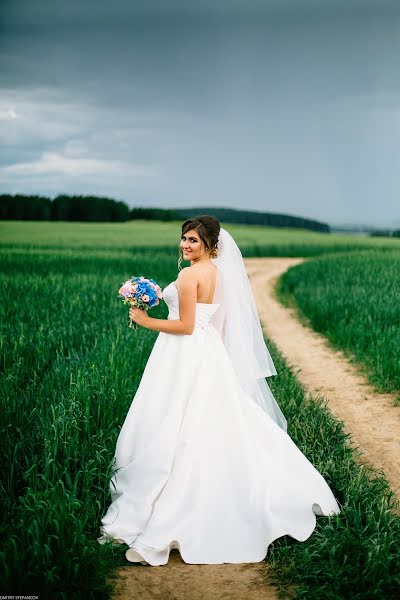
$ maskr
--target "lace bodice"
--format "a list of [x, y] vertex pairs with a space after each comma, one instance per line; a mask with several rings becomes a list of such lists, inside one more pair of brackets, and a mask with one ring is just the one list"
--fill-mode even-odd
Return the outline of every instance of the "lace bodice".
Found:
[[[220, 306], [220, 304], [214, 303], [215, 304], [200, 303], [196, 303], [195, 329], [198, 328], [203, 329], [211, 325], [210, 320]], [[169, 308], [168, 319], [179, 319], [180, 314], [179, 311], [179, 297], [177, 288], [174, 281], [172, 282], [163, 289], [163, 298]]]

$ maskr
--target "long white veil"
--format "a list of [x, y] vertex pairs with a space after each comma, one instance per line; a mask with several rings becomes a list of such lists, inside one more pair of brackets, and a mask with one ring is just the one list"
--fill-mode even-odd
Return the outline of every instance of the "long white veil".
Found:
[[285, 432], [287, 431], [287, 422], [264, 377], [276, 375], [277, 373], [264, 339], [254, 297], [240, 250], [233, 238], [225, 229], [221, 228], [218, 240], [218, 257], [210, 259], [217, 267], [217, 282], [213, 302], [222, 304], [213, 316], [212, 321], [220, 333], [242, 387]]

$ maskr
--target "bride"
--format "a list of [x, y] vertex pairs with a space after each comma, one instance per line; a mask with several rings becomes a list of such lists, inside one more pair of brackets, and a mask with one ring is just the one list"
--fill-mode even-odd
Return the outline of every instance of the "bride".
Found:
[[[140, 325], [159, 332], [117, 441], [110, 484], [111, 504], [101, 522], [99, 542], [125, 543], [128, 547], [125, 555], [128, 561], [156, 566], [167, 564], [171, 549], [177, 548], [184, 562], [194, 564], [249, 563], [263, 560], [272, 541], [286, 534], [303, 542], [313, 533], [317, 515], [329, 516], [340, 513], [338, 504], [326, 481], [294, 443], [287, 432], [286, 421], [264, 377], [276, 375], [275, 367], [264, 341], [253, 295], [240, 251], [231, 235], [212, 216], [202, 215], [183, 222], [177, 280], [164, 287], [163, 296], [169, 310], [167, 319], [152, 318], [143, 310], [131, 307], [130, 318]], [[190, 266], [180, 269], [181, 258], [190, 262]]]

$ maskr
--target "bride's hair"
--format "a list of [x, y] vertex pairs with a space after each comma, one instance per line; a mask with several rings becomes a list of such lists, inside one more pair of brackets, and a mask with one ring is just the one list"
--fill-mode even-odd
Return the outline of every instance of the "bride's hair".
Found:
[[[211, 258], [216, 258], [218, 255], [218, 238], [220, 231], [220, 224], [217, 218], [208, 215], [201, 215], [190, 218], [182, 224], [182, 236], [188, 231], [193, 229], [197, 231], [200, 237], [205, 244], [206, 249], [209, 253]], [[182, 250], [179, 245], [178, 270], [181, 270], [181, 263], [183, 259], [183, 255]]]

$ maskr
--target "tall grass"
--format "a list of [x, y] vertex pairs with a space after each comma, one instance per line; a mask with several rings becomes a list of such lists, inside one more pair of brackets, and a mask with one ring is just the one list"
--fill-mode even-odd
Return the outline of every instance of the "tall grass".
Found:
[[341, 506], [341, 513], [332, 517], [317, 517], [316, 528], [308, 540], [301, 543], [287, 536], [278, 539], [270, 547], [266, 560], [268, 567], [268, 580], [284, 590], [295, 588], [295, 599], [314, 600], [338, 600], [350, 598], [354, 600], [398, 600], [400, 593], [400, 508], [398, 500], [390, 489], [382, 473], [359, 463], [360, 451], [349, 444], [349, 434], [344, 433], [342, 424], [332, 416], [323, 397], [307, 394], [293, 373], [286, 366], [282, 356], [271, 341], [267, 340], [279, 377], [268, 379], [272, 390], [288, 421], [288, 433], [303, 452], [326, 479]]
[[[0, 326], [2, 398], [0, 449], [2, 459], [1, 480], [1, 513], [8, 518], [2, 523], [2, 544], [0, 555], [3, 591], [13, 594], [38, 594], [42, 597], [70, 598], [72, 594], [96, 598], [108, 598], [106, 579], [121, 551], [97, 544], [101, 517], [110, 503], [108, 488], [109, 470], [117, 436], [136, 389], [157, 333], [146, 329], [136, 333], [127, 327], [128, 310], [117, 298], [117, 291], [123, 279], [133, 274], [150, 274], [163, 286], [176, 275], [176, 266], [162, 256], [147, 252], [142, 255], [106, 259], [97, 257], [18, 254], [1, 262], [0, 284], [2, 289], [3, 309]], [[166, 316], [166, 307], [161, 305], [152, 311], [154, 316]]]
[[360, 369], [374, 386], [384, 392], [400, 391], [400, 251], [394, 250], [387, 252], [372, 250], [361, 252], [322, 257], [290, 268], [280, 279], [279, 292], [284, 299], [293, 299], [302, 316], [307, 318], [312, 327], [326, 336], [336, 348], [341, 349], [358, 364]]

